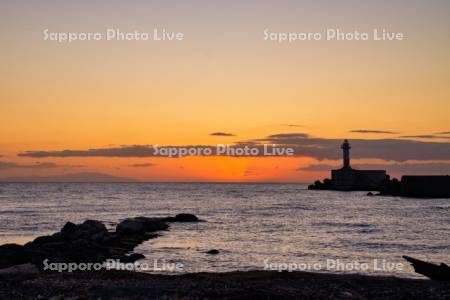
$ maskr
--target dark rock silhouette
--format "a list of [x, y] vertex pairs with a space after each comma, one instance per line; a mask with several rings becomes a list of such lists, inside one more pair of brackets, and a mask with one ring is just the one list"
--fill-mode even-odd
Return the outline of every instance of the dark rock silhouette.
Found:
[[141, 259], [143, 259], [146, 257], [142, 254], [138, 253], [133, 253], [129, 255], [127, 255], [121, 259], [121, 262], [126, 263], [131, 262], [131, 263]]
[[15, 244], [5, 244], [0, 246], [0, 268], [4, 268], [9, 267], [14, 265], [18, 265], [27, 263], [30, 259], [29, 254], [24, 248], [23, 246]]
[[161, 218], [151, 218], [143, 217], [129, 218], [124, 220], [117, 225], [115, 232], [109, 232], [102, 222], [95, 220], [88, 220], [78, 225], [71, 222], [67, 222], [60, 231], [51, 235], [38, 237], [34, 240], [24, 245], [11, 244], [7, 244], [0, 246], [0, 268], [7, 268], [12, 266], [30, 263], [35, 265], [39, 268], [43, 268], [43, 262], [48, 259], [47, 263], [58, 262], [79, 263], [100, 263], [110, 259], [116, 259], [122, 262], [133, 262], [144, 257], [142, 254], [132, 253], [135, 247], [144, 241], [158, 237], [156, 232], [168, 229], [169, 225], [165, 222], [196, 222], [199, 220], [196, 216], [188, 214], [182, 214], [175, 217]]
[[212, 255], [216, 255], [220, 253], [219, 250], [215, 249], [212, 249], [208, 251], [205, 253]]
[[395, 178], [391, 180], [389, 176], [387, 176], [384, 181], [383, 181], [380, 189], [380, 193], [379, 195], [401, 196], [401, 184], [399, 180]]
[[433, 264], [407, 256], [403, 256], [404, 259], [411, 263], [416, 273], [421, 274], [433, 280], [440, 281], [446, 281], [450, 282], [450, 267], [442, 262], [440, 265]]
[[132, 234], [143, 234], [147, 232], [153, 232], [162, 230], [166, 230], [169, 226], [165, 223], [162, 218], [153, 218], [141, 217], [132, 218], [126, 219], [119, 223], [116, 227], [116, 232], [121, 235]]
[[178, 214], [174, 217], [171, 217], [163, 218], [164, 223], [165, 222], [200, 222], [203, 220], [198, 219], [195, 215], [186, 213], [181, 213], [183, 214]]
[[322, 181], [324, 182], [322, 182], [318, 180], [314, 182], [314, 184], [308, 186], [308, 189], [311, 190], [331, 190], [333, 189], [332, 182], [330, 179], [327, 178]]

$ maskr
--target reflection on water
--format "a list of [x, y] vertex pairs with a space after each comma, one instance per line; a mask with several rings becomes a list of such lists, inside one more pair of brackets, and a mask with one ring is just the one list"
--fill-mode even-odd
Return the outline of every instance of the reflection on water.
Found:
[[[450, 261], [450, 238], [448, 234], [450, 227], [450, 199], [415, 199], [380, 197], [366, 197], [364, 192], [345, 193], [326, 191], [307, 191], [303, 185], [291, 184], [75, 184], [0, 184], [0, 243], [12, 242], [24, 243], [37, 236], [59, 230], [66, 221], [81, 222], [86, 219], [97, 219], [103, 221], [111, 229], [123, 218], [135, 216], [165, 216], [183, 212], [194, 213], [208, 222], [195, 224], [172, 224], [171, 229], [160, 237], [140, 245], [136, 250], [146, 255], [149, 265], [155, 261], [182, 262], [185, 272], [264, 269], [264, 262], [307, 264], [324, 263], [328, 258], [345, 262], [373, 263], [374, 259], [391, 263], [405, 263], [400, 255], [408, 255], [436, 262]], [[406, 263], [404, 270], [391, 270], [385, 275], [416, 276]], [[220, 249], [220, 255], [208, 255], [204, 253], [211, 249]], [[359, 273], [376, 273], [385, 272], [370, 268]]]

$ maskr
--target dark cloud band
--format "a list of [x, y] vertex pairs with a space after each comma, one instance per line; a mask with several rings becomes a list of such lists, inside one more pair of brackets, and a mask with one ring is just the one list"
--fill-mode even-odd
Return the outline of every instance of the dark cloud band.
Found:
[[80, 165], [62, 165], [49, 162], [38, 163], [30, 164], [21, 164], [13, 162], [8, 162], [0, 161], [0, 170], [15, 169], [43, 169], [64, 168], [76, 168], [83, 167]]
[[[352, 158], [376, 158], [384, 160], [402, 161], [413, 160], [450, 160], [450, 143], [446, 142], [419, 141], [407, 139], [352, 139]], [[312, 157], [320, 160], [325, 159], [329, 159], [333, 160], [341, 158], [340, 144], [342, 143], [342, 139], [313, 138], [304, 133], [273, 134], [265, 138], [235, 144], [230, 147], [240, 147], [247, 144], [253, 147], [263, 147], [263, 144], [275, 144], [281, 147], [290, 147], [294, 149], [295, 156], [303, 156]], [[26, 151], [18, 154], [19, 156], [26, 157], [42, 158], [47, 157], [154, 157], [154, 150], [152, 146], [148, 145], [134, 145], [111, 148], [99, 148], [83, 150], [39, 151]], [[174, 146], [174, 148], [188, 147], [195, 148], [211, 148], [214, 154], [215, 147], [211, 146], [195, 145], [190, 146]]]
[[394, 131], [375, 130], [359, 129], [357, 130], [350, 130], [351, 133], [355, 133], [372, 134], [398, 134], [398, 132]]
[[221, 132], [214, 132], [209, 134], [211, 135], [209, 136], [216, 136], [231, 137], [235, 136], [235, 135], [231, 133]]

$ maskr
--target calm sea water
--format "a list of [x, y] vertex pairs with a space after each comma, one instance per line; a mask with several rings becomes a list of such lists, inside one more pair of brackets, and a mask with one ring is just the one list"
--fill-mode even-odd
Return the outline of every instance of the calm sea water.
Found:
[[[123, 218], [138, 216], [167, 216], [185, 212], [193, 213], [208, 222], [193, 224], [172, 224], [170, 231], [163, 232], [161, 237], [146, 242], [138, 247], [135, 251], [145, 254], [148, 265], [161, 267], [176, 263], [183, 263], [183, 272], [247, 270], [261, 269], [289, 264], [293, 267], [318, 269], [328, 272], [352, 272], [415, 277], [412, 268], [405, 264], [401, 256], [407, 255], [436, 262], [450, 262], [450, 199], [417, 199], [386, 197], [367, 197], [365, 192], [346, 193], [327, 191], [308, 191], [303, 184], [159, 184], [154, 183], [120, 184], [41, 183], [37, 184], [0, 184], [0, 244], [11, 242], [24, 243], [38, 236], [58, 231], [67, 221], [81, 222], [87, 219], [103, 220], [111, 229]], [[213, 248], [221, 251], [220, 255], [208, 255], [204, 252]], [[404, 268], [390, 267], [396, 263], [402, 263]]]

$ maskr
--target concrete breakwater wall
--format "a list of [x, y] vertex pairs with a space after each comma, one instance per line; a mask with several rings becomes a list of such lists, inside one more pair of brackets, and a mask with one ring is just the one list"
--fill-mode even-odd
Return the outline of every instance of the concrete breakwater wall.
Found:
[[401, 196], [417, 197], [450, 198], [450, 176], [439, 176], [402, 176], [401, 181]]

